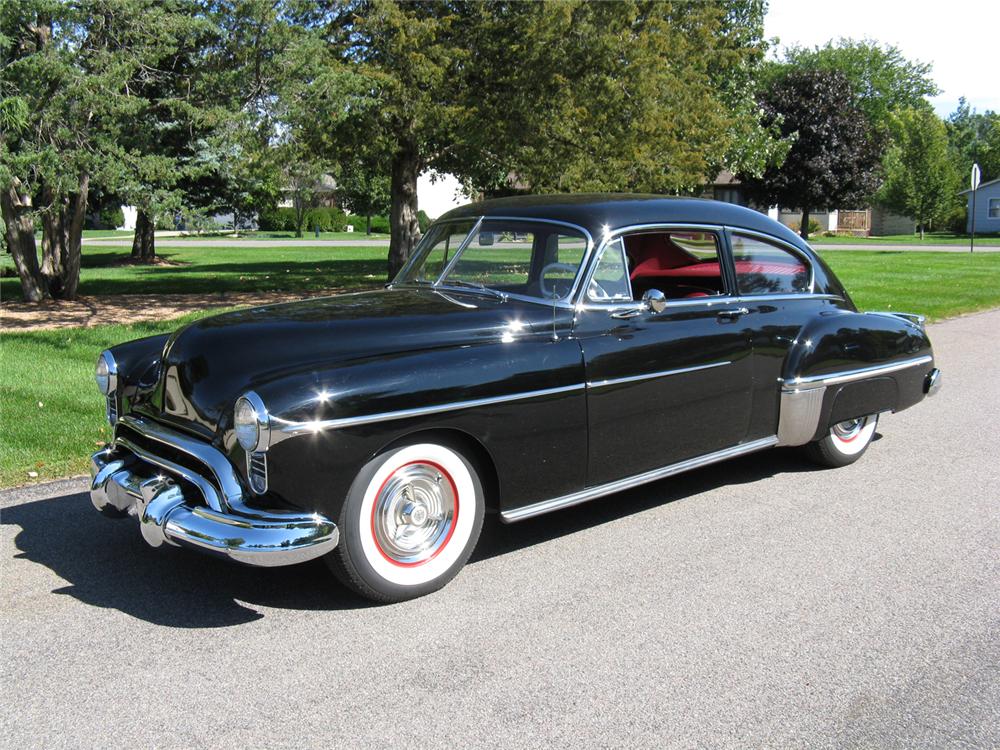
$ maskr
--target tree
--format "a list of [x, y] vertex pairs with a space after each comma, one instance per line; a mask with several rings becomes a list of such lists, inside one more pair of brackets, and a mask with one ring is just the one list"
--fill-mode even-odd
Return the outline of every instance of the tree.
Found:
[[897, 47], [870, 40], [843, 39], [832, 41], [821, 47], [808, 48], [799, 46], [789, 48], [785, 53], [784, 62], [774, 64], [770, 70], [771, 77], [781, 79], [785, 67], [803, 70], [838, 71], [846, 77], [854, 92], [856, 101], [873, 127], [882, 130], [889, 129], [892, 114], [903, 110], [927, 106], [926, 98], [939, 94], [939, 89], [932, 79], [930, 64], [908, 60]]
[[356, 215], [366, 217], [366, 235], [371, 235], [371, 216], [384, 214], [390, 210], [391, 198], [388, 170], [370, 160], [360, 158], [346, 164], [342, 164], [337, 181], [336, 197], [341, 207]]
[[700, 185], [740, 132], [732, 120], [744, 117], [759, 132], [754, 111], [730, 112], [718, 82], [757, 50], [735, 44], [723, 34], [727, 9], [747, 3], [586, 2], [530, 3], [489, 2], [401, 4], [384, 0], [340, 2], [325, 16], [304, 21], [318, 26], [331, 58], [311, 84], [312, 112], [337, 160], [362, 146], [389, 167], [391, 236], [388, 267], [390, 277], [403, 265], [418, 237], [416, 180], [421, 171], [451, 172], [481, 190], [505, 185], [512, 174], [532, 191], [606, 189], [678, 192]]
[[[192, 121], [182, 86], [175, 85], [181, 67], [191, 70], [201, 31], [195, 0], [91, 0], [85, 3], [64, 3], [51, 0], [11, 0], [0, 5], [0, 32], [6, 99], [20, 100], [28, 117], [24, 127], [3, 129], [2, 209], [25, 298], [37, 302], [47, 295], [73, 299], [78, 289], [83, 222], [91, 182], [135, 200], [155, 201], [170, 191], [177, 172], [177, 161], [164, 144], [185, 142], [190, 130], [179, 123]], [[35, 219], [42, 224], [42, 264], [38, 266], [33, 228]], [[186, 43], [187, 60], [178, 55]], [[140, 244], [147, 232], [138, 230]]]
[[871, 129], [845, 75], [837, 71], [792, 69], [770, 82], [768, 87], [759, 94], [764, 123], [776, 125], [783, 137], [795, 137], [788, 155], [781, 167], [770, 167], [760, 176], [740, 174], [744, 189], [752, 200], [765, 205], [779, 204], [798, 207], [802, 210], [801, 235], [807, 239], [810, 210], [816, 207], [844, 204], [863, 205], [880, 185], [883, 136]]
[[919, 223], [922, 240], [926, 228], [945, 217], [956, 204], [956, 195], [959, 188], [959, 177], [949, 150], [947, 133], [944, 123], [932, 112], [922, 108], [904, 111], [895, 117], [895, 133], [894, 144], [886, 157], [887, 179], [880, 192], [880, 201], [902, 214], [913, 217]]
[[946, 126], [949, 140], [956, 166], [961, 175], [969, 176], [973, 163], [978, 163], [982, 171], [982, 178], [984, 182], [1000, 177], [1000, 114], [988, 110], [984, 113], [977, 113], [963, 97], [959, 101], [956, 111], [949, 116]]

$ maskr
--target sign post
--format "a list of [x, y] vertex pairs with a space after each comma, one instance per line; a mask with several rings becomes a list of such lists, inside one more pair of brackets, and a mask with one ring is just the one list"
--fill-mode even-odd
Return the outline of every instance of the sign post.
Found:
[[974, 252], [975, 226], [976, 210], [976, 195], [981, 179], [981, 171], [978, 164], [974, 163], [972, 167], [970, 184], [972, 193], [971, 214], [970, 253]]

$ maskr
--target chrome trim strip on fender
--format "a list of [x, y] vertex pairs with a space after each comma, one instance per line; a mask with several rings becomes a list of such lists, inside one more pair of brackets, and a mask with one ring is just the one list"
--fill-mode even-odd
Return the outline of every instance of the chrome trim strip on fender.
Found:
[[709, 364], [656, 372], [639, 375], [616, 378], [599, 381], [587, 381], [587, 388], [598, 388], [626, 383], [636, 382], [709, 369], [730, 365], [732, 361], [726, 361]]
[[895, 372], [920, 365], [930, 363], [934, 360], [930, 354], [898, 362], [871, 366], [838, 372], [830, 373], [783, 381], [782, 388], [790, 390], [804, 388], [836, 385]]
[[[586, 389], [585, 382], [571, 385], [505, 395], [489, 397], [458, 402], [350, 417], [306, 422], [285, 420], [272, 416], [273, 425], [287, 438], [294, 435], [315, 433], [327, 430], [370, 424], [380, 422], [417, 417], [514, 401], [537, 398]], [[279, 436], [275, 435], [276, 441]]]
[[584, 502], [645, 484], [680, 473], [774, 446], [777, 442], [777, 436], [770, 436], [677, 463], [630, 477], [618, 480], [570, 494], [502, 512], [501, 519], [507, 524], [576, 505]]

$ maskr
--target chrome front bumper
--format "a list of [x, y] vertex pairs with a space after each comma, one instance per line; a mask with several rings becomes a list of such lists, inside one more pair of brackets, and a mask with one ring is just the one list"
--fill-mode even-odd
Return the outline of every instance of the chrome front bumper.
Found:
[[[296, 564], [324, 555], [336, 547], [340, 536], [336, 524], [320, 514], [250, 508], [239, 497], [227, 496], [221, 509], [208, 507], [198, 482], [191, 482], [192, 477], [208, 482], [201, 474], [164, 460], [158, 460], [126, 439], [117, 440], [91, 457], [91, 499], [96, 509], [111, 517], [137, 516], [144, 539], [154, 548], [166, 544], [191, 547], [251, 565], [269, 567]], [[128, 424], [131, 430], [140, 431], [148, 425], [161, 441], [172, 432], [142, 419], [131, 418]], [[221, 454], [209, 445], [201, 444], [203, 450]]]

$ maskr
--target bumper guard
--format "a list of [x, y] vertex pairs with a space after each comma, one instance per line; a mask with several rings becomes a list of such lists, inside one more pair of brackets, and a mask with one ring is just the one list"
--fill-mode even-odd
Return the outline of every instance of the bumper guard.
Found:
[[[324, 555], [336, 547], [340, 536], [336, 524], [320, 514], [250, 508], [243, 503], [241, 496], [229, 496], [222, 511], [203, 504], [211, 498], [204, 495], [211, 482], [200, 473], [148, 453], [124, 438], [116, 438], [115, 442], [91, 457], [91, 499], [97, 510], [110, 517], [137, 516], [144, 539], [154, 548], [166, 544], [191, 547], [250, 565], [272, 567], [299, 563]], [[147, 420], [126, 417], [130, 429], [142, 432]], [[203, 443], [200, 450], [213, 452], [215, 461], [226, 458], [209, 445]], [[166, 428], [150, 424], [162, 440]]]

